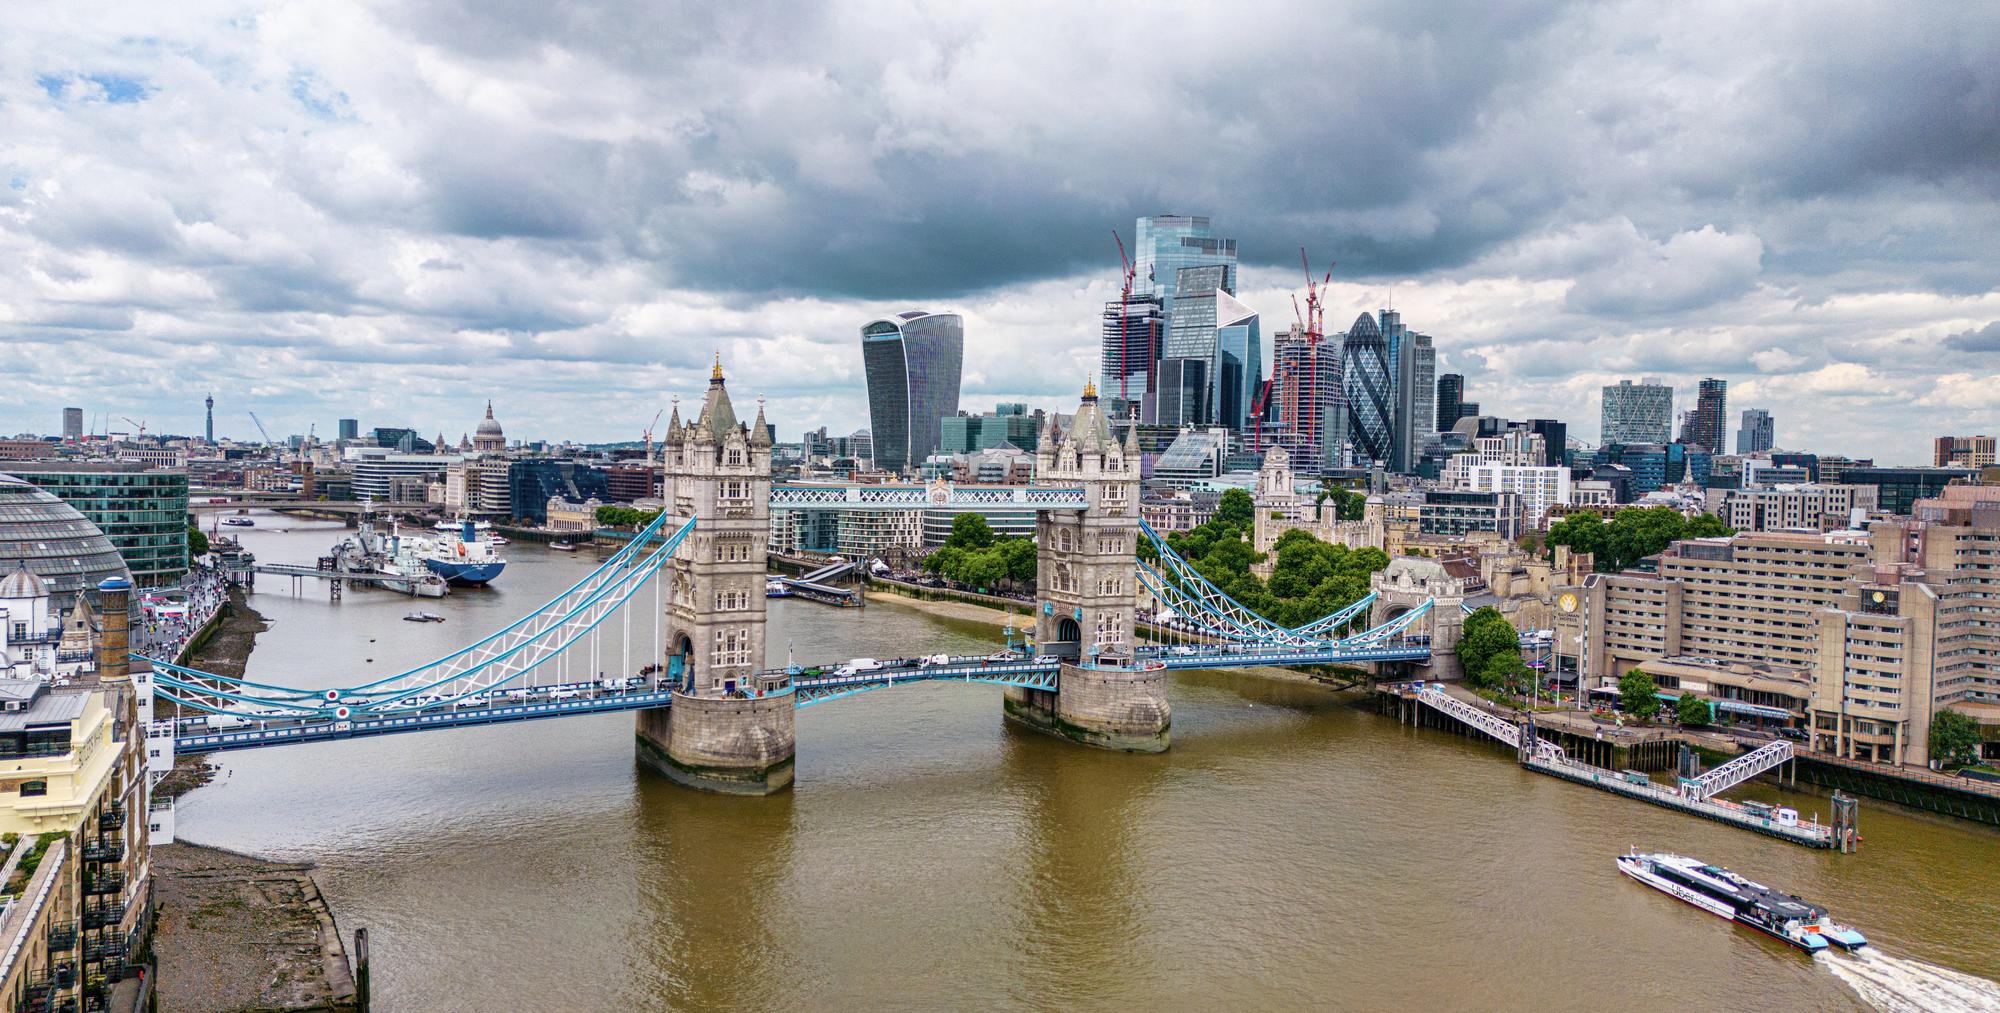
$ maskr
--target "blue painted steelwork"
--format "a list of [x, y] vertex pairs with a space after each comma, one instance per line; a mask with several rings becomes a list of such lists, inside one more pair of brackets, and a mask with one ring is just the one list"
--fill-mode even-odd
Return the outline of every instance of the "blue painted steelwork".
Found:
[[1057, 689], [1061, 661], [1054, 658], [991, 663], [979, 658], [954, 658], [948, 663], [917, 668], [889, 668], [846, 675], [793, 676], [793, 684], [800, 707], [882, 688], [909, 683], [941, 681], [1006, 685], [1053, 691]]
[[1089, 504], [1082, 487], [988, 486], [960, 486], [942, 482], [926, 485], [902, 486], [835, 486], [773, 485], [769, 502], [772, 509], [845, 510], [936, 508], [958, 511], [1003, 510], [1013, 511], [1049, 509], [1084, 510]]
[[[606, 562], [563, 595], [502, 630], [469, 647], [409, 671], [355, 687], [316, 690], [277, 686], [227, 678], [152, 658], [158, 694], [189, 709], [221, 714], [242, 713], [246, 705], [326, 718], [345, 719], [392, 712], [410, 698], [429, 694], [445, 707], [515, 681], [583, 639], [651, 577], [694, 527], [694, 519], [680, 520], [670, 534], [661, 535], [668, 516], [662, 515]], [[642, 558], [639, 552], [657, 540], [657, 546]]]
[[671, 705], [670, 690], [647, 691], [572, 700], [513, 704], [489, 707], [358, 717], [345, 721], [318, 718], [256, 722], [259, 728], [175, 734], [175, 754], [203, 753], [305, 742], [322, 741], [596, 713], [664, 707]]

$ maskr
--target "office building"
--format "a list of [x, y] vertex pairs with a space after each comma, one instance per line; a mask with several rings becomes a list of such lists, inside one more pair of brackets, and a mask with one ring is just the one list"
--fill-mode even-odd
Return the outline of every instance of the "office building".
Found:
[[1393, 378], [1388, 357], [1388, 346], [1374, 317], [1363, 312], [1342, 339], [1343, 390], [1349, 413], [1348, 436], [1352, 446], [1355, 467], [1387, 467], [1391, 459], [1394, 425]]
[[1714, 378], [1704, 378], [1698, 385], [1697, 404], [1688, 421], [1681, 442], [1695, 444], [1712, 454], [1726, 454], [1726, 399], [1727, 381]]
[[1853, 459], [1836, 455], [1819, 455], [1817, 459], [1817, 470], [1814, 480], [1828, 484], [1839, 484], [1845, 481], [1845, 472], [1851, 468], [1874, 468], [1873, 459]]
[[1175, 290], [1174, 309], [1168, 320], [1168, 328], [1162, 354], [1165, 359], [1200, 361], [1207, 386], [1197, 407], [1183, 404], [1183, 412], [1191, 411], [1194, 424], [1219, 424], [1219, 396], [1226, 385], [1221, 375], [1217, 325], [1217, 294], [1222, 291], [1229, 273], [1223, 265], [1208, 265], [1181, 269]]
[[1135, 292], [1158, 297], [1169, 326], [1173, 323], [1173, 309], [1180, 281], [1179, 271], [1193, 267], [1216, 267], [1221, 269], [1220, 277], [1209, 286], [1210, 290], [1218, 288], [1233, 294], [1236, 288], [1237, 263], [1236, 240], [1211, 238], [1209, 218], [1203, 216], [1150, 216], [1137, 219], [1134, 244]]
[[1607, 465], [1621, 465], [1630, 471], [1625, 486], [1626, 502], [1634, 501], [1661, 489], [1686, 483], [1705, 488], [1710, 480], [1713, 457], [1697, 447], [1686, 444], [1648, 444], [1602, 445], [1593, 456], [1593, 478], [1602, 478]]
[[1411, 334], [1412, 363], [1409, 405], [1410, 433], [1407, 442], [1412, 462], [1417, 451], [1423, 444], [1425, 437], [1436, 432], [1436, 350], [1431, 336], [1423, 334]]
[[1106, 303], [1102, 318], [1102, 356], [1100, 384], [1106, 396], [1126, 402], [1143, 404], [1151, 388], [1166, 334], [1166, 318], [1161, 299], [1151, 294], [1134, 293], [1131, 298]]
[[1527, 425], [1528, 430], [1543, 437], [1544, 456], [1543, 465], [1551, 467], [1569, 467], [1571, 453], [1568, 447], [1567, 430], [1566, 424], [1556, 420], [1538, 419], [1529, 421]]
[[1819, 482], [1822, 478], [1817, 455], [1805, 453], [1786, 452], [1784, 453], [1773, 453], [1770, 458], [1772, 464], [1779, 467], [1791, 467], [1803, 469], [1808, 475], [1807, 482]]
[[1419, 530], [1422, 534], [1447, 536], [1456, 538], [1477, 537], [1481, 534], [1510, 541], [1518, 539], [1523, 532], [1522, 501], [1518, 494], [1507, 492], [1425, 491], [1419, 513]]
[[1176, 428], [1199, 424], [1206, 418], [1206, 408], [1209, 391], [1207, 360], [1202, 358], [1164, 358], [1158, 363], [1152, 414], [1141, 417], [1146, 424]]
[[1188, 488], [1205, 480], [1216, 478], [1223, 474], [1229, 453], [1230, 434], [1225, 427], [1214, 427], [1206, 429], [1186, 429], [1152, 465], [1152, 478], [1178, 488]]
[[1280, 335], [1275, 347], [1270, 396], [1275, 443], [1286, 450], [1292, 470], [1301, 475], [1324, 475], [1342, 467], [1349, 415], [1345, 402], [1339, 340], [1311, 334], [1296, 325], [1287, 335]]
[[1460, 407], [1463, 401], [1464, 387], [1464, 377], [1459, 374], [1443, 374], [1437, 378], [1435, 396], [1436, 410], [1434, 432], [1450, 432], [1460, 416]]
[[[609, 480], [605, 473], [587, 465], [565, 459], [528, 459], [511, 461], [508, 468], [509, 516], [541, 526], [548, 522], [547, 505], [553, 499], [580, 505], [590, 500], [609, 501], [611, 497]], [[356, 492], [361, 493], [361, 476], [357, 465]]]
[[75, 508], [48, 490], [12, 476], [0, 475], [0, 544], [8, 547], [4, 565], [25, 566], [44, 582], [53, 595], [68, 596], [80, 591], [94, 591], [105, 579], [130, 576], [125, 560], [101, 529]]
[[[1774, 420], [1767, 410], [1759, 409], [1746, 409], [1741, 414], [1741, 426], [1738, 432], [1736, 451], [1738, 455], [1747, 455], [1771, 450], [1774, 445]], [[1722, 452], [1720, 448], [1713, 448], [1717, 454]]]
[[1251, 421], [1251, 411], [1263, 379], [1262, 340], [1259, 315], [1227, 291], [1219, 290], [1213, 295], [1216, 317], [1215, 356], [1215, 387], [1216, 423], [1239, 435], [1245, 432]]
[[1470, 491], [1511, 493], [1519, 497], [1522, 522], [1526, 529], [1535, 530], [1546, 528], [1549, 512], [1553, 507], [1570, 505], [1572, 501], [1572, 480], [1568, 467], [1526, 466], [1495, 463], [1475, 465], [1470, 469], [1469, 484]]
[[1413, 469], [1423, 436], [1433, 431], [1435, 419], [1435, 351], [1429, 336], [1410, 332], [1402, 322], [1398, 312], [1386, 308], [1378, 312], [1378, 328], [1385, 346], [1389, 380], [1389, 451], [1386, 464], [1388, 470], [1407, 473]]
[[[428, 453], [409, 454], [385, 452], [377, 448], [362, 448], [374, 452], [357, 455], [352, 464], [352, 491], [357, 499], [396, 502], [410, 502], [407, 492], [401, 497], [397, 496], [394, 484], [397, 480], [436, 481], [441, 482], [449, 467], [463, 459], [455, 455], [440, 456]], [[416, 496], [415, 500], [421, 502], [424, 496]]]
[[338, 440], [344, 443], [359, 439], [358, 420], [354, 419], [340, 419], [337, 424], [338, 430]]
[[1600, 444], [1640, 443], [1665, 444], [1672, 442], [1673, 388], [1661, 385], [1655, 377], [1645, 377], [1637, 386], [1627, 380], [1602, 388]]
[[993, 448], [1005, 443], [1021, 448], [1034, 446], [1040, 436], [1035, 419], [1024, 414], [960, 416], [941, 418], [939, 455], [962, 455]]
[[1725, 492], [1713, 512], [1727, 525], [1740, 531], [1753, 532], [1796, 530], [1823, 532], [1846, 529], [1853, 525], [1856, 510], [1862, 511], [1862, 518], [1877, 508], [1878, 490], [1874, 486], [1838, 485], [1819, 485], [1807, 483], [1768, 489], [1732, 489]]
[[428, 455], [436, 451], [435, 445], [430, 441], [423, 438], [412, 429], [392, 427], [378, 427], [373, 430], [376, 446], [400, 454]]
[[[95, 525], [122, 556], [134, 582], [145, 588], [176, 583], [187, 571], [188, 475], [184, 468], [154, 468], [143, 462], [48, 461], [9, 463], [4, 471], [56, 496]], [[18, 548], [7, 550], [16, 555], [25, 550]]]
[[1026, 403], [1004, 403], [996, 403], [993, 414], [999, 416], [1027, 416], [1029, 413]]
[[[1842, 468], [1839, 481], [1843, 484], [1876, 486], [1878, 490], [1878, 508], [1885, 513], [1904, 515], [1911, 514], [1918, 500], [1937, 497], [1953, 482], [1973, 482], [1979, 479], [1981, 471], [1969, 467], [1897, 468], [1856, 467]], [[1830, 484], [1834, 479], [1825, 478], [1827, 458], [1821, 458], [1822, 476]]]
[[71, 407], [63, 409], [63, 436], [66, 441], [76, 442], [83, 439], [83, 424], [82, 409]]
[[874, 460], [877, 468], [898, 473], [909, 472], [939, 448], [939, 419], [958, 413], [964, 349], [963, 322], [958, 314], [938, 314], [918, 310], [870, 322], [861, 328], [862, 350], [868, 390]]
[[1983, 468], [1996, 464], [1996, 438], [1989, 436], [1957, 437], [1946, 436], [1935, 439], [1934, 466], [1941, 467]]

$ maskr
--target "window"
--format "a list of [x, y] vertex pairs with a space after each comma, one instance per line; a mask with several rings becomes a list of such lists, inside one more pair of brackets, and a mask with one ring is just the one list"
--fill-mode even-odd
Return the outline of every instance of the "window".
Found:
[[1072, 550], [1072, 541], [1071, 532], [1066, 528], [1058, 530], [1057, 541], [1058, 550], [1066, 552]]
[[21, 796], [44, 796], [48, 793], [46, 781], [36, 780], [23, 782], [20, 788]]
[[736, 629], [718, 629], [715, 633], [715, 645], [712, 661], [715, 666], [734, 666], [751, 664], [750, 653], [750, 631], [746, 627]]
[[728, 464], [734, 466], [739, 466], [743, 463], [742, 456], [742, 451], [738, 449], [730, 449], [728, 452]]
[[1099, 645], [1123, 644], [1122, 613], [1111, 612], [1098, 614], [1096, 641]]

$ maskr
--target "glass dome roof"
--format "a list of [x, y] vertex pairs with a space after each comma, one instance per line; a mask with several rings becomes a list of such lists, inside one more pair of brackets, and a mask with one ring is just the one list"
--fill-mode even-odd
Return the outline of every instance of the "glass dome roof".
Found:
[[48, 492], [16, 478], [0, 475], [0, 570], [10, 571], [23, 564], [39, 577], [51, 580], [53, 593], [66, 596], [80, 589], [94, 589], [101, 580], [113, 576], [130, 577], [124, 560], [102, 532], [79, 512]]

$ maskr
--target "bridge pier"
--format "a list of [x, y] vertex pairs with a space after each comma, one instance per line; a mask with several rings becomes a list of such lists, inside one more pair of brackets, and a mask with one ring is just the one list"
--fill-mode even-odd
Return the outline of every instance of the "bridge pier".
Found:
[[1165, 752], [1170, 746], [1171, 708], [1166, 696], [1167, 672], [1163, 666], [1148, 668], [1102, 664], [1084, 665], [1063, 663], [1058, 692], [1008, 686], [1003, 697], [1004, 718], [1028, 728], [1085, 745], [1131, 752]]
[[636, 743], [641, 760], [651, 768], [683, 786], [726, 794], [767, 795], [783, 791], [793, 785], [795, 750], [795, 693], [785, 692], [760, 697], [738, 698], [691, 695], [675, 692], [672, 707], [637, 711]]

